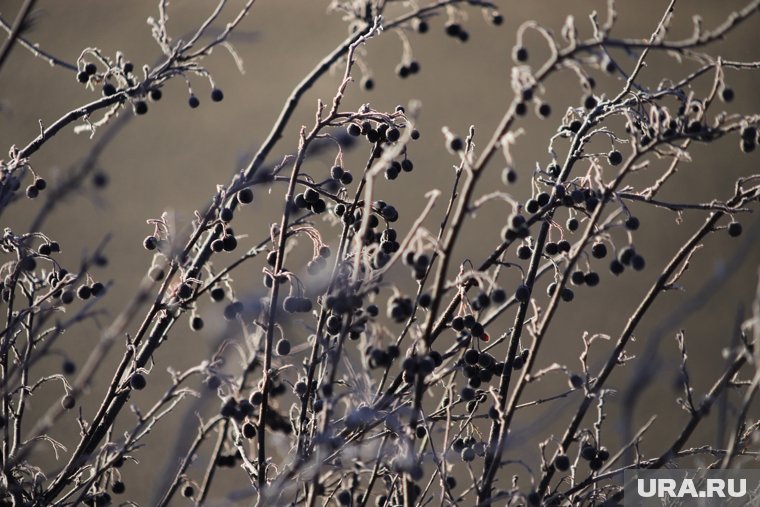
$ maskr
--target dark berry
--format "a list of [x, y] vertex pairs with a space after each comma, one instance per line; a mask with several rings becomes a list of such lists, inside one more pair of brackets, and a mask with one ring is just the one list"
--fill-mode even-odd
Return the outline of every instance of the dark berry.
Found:
[[507, 184], [511, 184], [516, 182], [518, 177], [517, 172], [512, 168], [508, 167], [503, 170], [502, 174], [502, 178], [503, 182]]
[[211, 98], [213, 102], [219, 102], [223, 100], [224, 96], [224, 95], [221, 89], [215, 88], [211, 91]]
[[285, 356], [289, 354], [291, 350], [291, 345], [289, 340], [283, 338], [283, 339], [279, 340], [277, 344], [277, 351], [278, 355], [283, 356]]
[[605, 58], [602, 64], [605, 71], [606, 72], [610, 74], [614, 73], [617, 68], [616, 64], [613, 60], [609, 58]]
[[632, 259], [635, 254], [634, 247], [628, 246], [621, 250], [618, 256], [619, 261], [624, 265], [630, 265]]
[[530, 296], [530, 289], [526, 285], [522, 284], [517, 287], [515, 294], [515, 299], [519, 302], [524, 303], [528, 301]]
[[561, 454], [556, 456], [554, 461], [554, 465], [556, 469], [563, 472], [568, 470], [570, 467], [570, 460], [568, 456], [564, 454]]
[[551, 107], [548, 103], [542, 102], [543, 103], [539, 103], [536, 109], [538, 115], [543, 118], [550, 116], [551, 112]]
[[491, 301], [496, 304], [501, 304], [507, 301], [507, 295], [505, 290], [498, 288], [492, 291], [490, 295]]
[[586, 460], [591, 460], [595, 458], [597, 454], [596, 448], [592, 444], [584, 443], [581, 449], [581, 457]]
[[137, 115], [142, 115], [146, 114], [148, 110], [148, 106], [146, 102], [142, 100], [139, 100], [134, 102], [133, 107], [134, 113]]
[[246, 188], [239, 191], [236, 196], [239, 203], [244, 204], [249, 204], [253, 201], [254, 197], [253, 191], [249, 188]]
[[74, 291], [69, 289], [65, 289], [61, 294], [61, 298], [60, 298], [63, 303], [67, 305], [72, 303], [74, 300], [75, 296]]
[[576, 374], [571, 374], [568, 380], [569, 385], [573, 389], [579, 389], [584, 386], [584, 381], [582, 377], [580, 375]]
[[[33, 271], [36, 267], [37, 263], [34, 257], [30, 256], [25, 256], [20, 259], [18, 263], [19, 269], [23, 271], [29, 272]], [[73, 291], [72, 293], [72, 301], [73, 299]]]
[[238, 302], [234, 302], [227, 305], [224, 310], [224, 315], [225, 319], [229, 320], [233, 320], [240, 314], [242, 310], [241, 306], [243, 305]]
[[349, 125], [347, 129], [347, 133], [353, 137], [357, 137], [357, 136], [361, 135], [361, 128], [357, 125], [353, 123]]
[[70, 394], [66, 394], [61, 400], [61, 404], [64, 409], [69, 410], [73, 409], [76, 403], [75, 397]]
[[341, 490], [337, 495], [337, 499], [339, 504], [342, 505], [347, 506], [351, 504], [352, 500], [352, 495], [350, 491], [346, 490]]
[[465, 352], [464, 357], [464, 359], [466, 363], [472, 365], [477, 364], [480, 356], [480, 353], [475, 349], [469, 349]]
[[199, 331], [204, 327], [204, 323], [203, 319], [199, 316], [196, 315], [191, 317], [190, 322], [190, 326], [193, 331]]
[[91, 289], [88, 285], [83, 285], [77, 288], [77, 295], [80, 299], [85, 300], [89, 299], [91, 295]]
[[258, 406], [262, 404], [263, 400], [263, 394], [262, 392], [257, 390], [257, 391], [252, 392], [250, 396], [249, 397], [249, 402], [254, 406]]
[[200, 102], [198, 98], [194, 95], [190, 95], [188, 99], [188, 105], [193, 109], [197, 108], [200, 104]]
[[461, 25], [457, 23], [447, 23], [445, 26], [445, 31], [448, 36], [454, 37], [458, 37], [459, 34], [461, 30]]
[[603, 243], [597, 243], [593, 245], [591, 251], [594, 258], [601, 259], [607, 256], [607, 246]]
[[222, 242], [223, 250], [227, 252], [230, 252], [235, 250], [237, 246], [238, 242], [234, 235], [228, 235], [223, 238]]
[[242, 430], [243, 436], [247, 439], [253, 439], [256, 435], [257, 433], [256, 428], [254, 424], [250, 422], [248, 422], [243, 425]]
[[105, 286], [100, 282], [97, 282], [93, 283], [91, 287], [90, 286], [92, 296], [96, 297], [100, 297], [105, 291]]
[[312, 204], [316, 203], [319, 199], [319, 193], [315, 190], [312, 188], [307, 188], [303, 194], [304, 198], [304, 199], [308, 204]]
[[741, 223], [735, 221], [731, 221], [733, 222], [729, 223], [727, 229], [729, 236], [733, 237], [737, 237], [741, 235], [742, 233], [742, 227]]
[[107, 174], [101, 171], [96, 171], [92, 177], [92, 181], [93, 185], [97, 188], [103, 188], [107, 186], [109, 179]]
[[223, 300], [225, 296], [225, 292], [223, 288], [219, 287], [214, 287], [210, 292], [210, 296], [213, 301], [217, 302]]
[[154, 250], [156, 249], [158, 244], [158, 240], [155, 236], [151, 235], [145, 238], [143, 244], [144, 248], [148, 250]]
[[453, 137], [449, 140], [448, 145], [449, 149], [454, 152], [458, 152], [464, 149], [464, 144], [461, 138], [457, 137]]
[[219, 215], [220, 219], [224, 222], [230, 222], [233, 218], [233, 213], [232, 209], [225, 207], [220, 210]]
[[512, 366], [514, 370], [518, 370], [522, 369], [525, 363], [525, 358], [524, 360], [522, 356], [515, 356], [513, 360]]
[[283, 301], [283, 308], [286, 312], [290, 313], [294, 313], [298, 312], [299, 308], [299, 298], [296, 296], [287, 296]]
[[381, 213], [386, 220], [390, 222], [395, 222], [398, 218], [398, 213], [394, 206], [389, 205], [384, 207]]
[[147, 384], [147, 382], [144, 375], [136, 371], [130, 378], [129, 383], [131, 388], [137, 390], [141, 390], [145, 388]]
[[578, 133], [580, 130], [582, 126], [582, 122], [579, 120], [573, 120], [567, 127], [570, 131], [574, 133]]
[[526, 62], [528, 59], [528, 52], [526, 48], [522, 46], [515, 46], [513, 49], [513, 57], [515, 61], [520, 62]]
[[177, 291], [177, 294], [180, 299], [188, 299], [192, 296], [193, 292], [192, 288], [189, 284], [185, 283], [181, 283]]
[[72, 375], [76, 370], [76, 365], [73, 361], [67, 360], [65, 360], [62, 365], [62, 370], [65, 375]]
[[754, 141], [757, 137], [757, 131], [756, 127], [752, 126], [747, 126], [741, 129], [741, 139], [749, 141]]

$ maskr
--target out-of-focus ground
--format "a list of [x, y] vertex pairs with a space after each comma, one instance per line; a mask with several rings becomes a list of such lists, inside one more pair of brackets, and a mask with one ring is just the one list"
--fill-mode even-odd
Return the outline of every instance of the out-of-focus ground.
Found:
[[[225, 96], [223, 103], [211, 104], [206, 81], [192, 80], [202, 104], [196, 111], [187, 106], [186, 84], [179, 78], [166, 85], [162, 101], [151, 105], [147, 116], [131, 120], [119, 139], [105, 150], [99, 164], [111, 180], [107, 189], [74, 195], [44, 226], [44, 232], [63, 245], [63, 262], [73, 265], [108, 234], [112, 235], [107, 251], [111, 263], [97, 275], [114, 283], [104, 305], [113, 316], [129, 301], [152, 258], [140, 245], [151, 229], [145, 221], [171, 210], [178, 224], [188, 224], [193, 212], [206, 204], [217, 184], [224, 184], [265, 137], [291, 89], [325, 55], [344, 39], [348, 31], [337, 13], [328, 13], [326, 0], [259, 0], [231, 39], [247, 70], [240, 76], [229, 54], [220, 47], [205, 62]], [[442, 16], [432, 20], [430, 34], [408, 34], [422, 71], [405, 81], [393, 75], [402, 53], [401, 40], [392, 32], [368, 43], [366, 61], [378, 86], [371, 93], [349, 86], [346, 108], [368, 102], [384, 111], [417, 98], [423, 103], [418, 125], [423, 137], [409, 149], [416, 170], [391, 187], [384, 182], [377, 193], [400, 208], [402, 230], [419, 214], [425, 192], [436, 187], [448, 195], [453, 178], [453, 159], [443, 148], [442, 125], [462, 134], [474, 124], [476, 148], [484, 146], [512, 97], [509, 80], [516, 29], [522, 22], [534, 18], [558, 34], [567, 15], [574, 15], [584, 37], [591, 33], [587, 15], [596, 10], [604, 14], [606, 1], [498, 1], [505, 18], [503, 27], [491, 27], [475, 9], [467, 9], [470, 40], [466, 45], [444, 35]], [[746, 235], [733, 241], [723, 232], [707, 239], [680, 283], [686, 291], [663, 294], [638, 328], [629, 354], [638, 354], [649, 337], [719, 272], [730, 270], [723, 284], [663, 338], [660, 357], [663, 374], [643, 396], [636, 416], [639, 425], [653, 414], [660, 415], [641, 449], [650, 456], [672, 439], [688, 415], [675, 405], [677, 361], [675, 330], [685, 329], [691, 377], [698, 400], [725, 365], [720, 351], [731, 342], [739, 310], [746, 312], [756, 288], [760, 242], [752, 238], [760, 225], [753, 215], [741, 215]], [[582, 331], [618, 336], [635, 306], [675, 250], [705, 220], [703, 212], [683, 212], [680, 224], [673, 213], [634, 204], [630, 208], [643, 222], [634, 242], [647, 259], [646, 271], [613, 279], [602, 260], [593, 262], [603, 279], [598, 289], [578, 288], [574, 302], [561, 306], [540, 366], [557, 361], [577, 370]], [[74, 61], [85, 47], [97, 47], [110, 56], [121, 50], [137, 67], [154, 62], [160, 53], [144, 20], [157, 14], [157, 1], [42, 0], [27, 38], [66, 61]], [[17, 45], [0, 75], [0, 149], [25, 145], [39, 133], [38, 119], [47, 125], [66, 112], [95, 98], [67, 71], [49, 66]], [[499, 188], [525, 201], [533, 167], [548, 164], [547, 142], [567, 107], [578, 105], [582, 93], [574, 74], [564, 70], [549, 80], [544, 94], [555, 112], [549, 120], [540, 120], [532, 113], [518, 123], [524, 131], [512, 149], [520, 181], [508, 189], [499, 181], [503, 161], [493, 161], [480, 185], [479, 195]], [[742, 155], [735, 137], [708, 147], [694, 146], [693, 157], [659, 195], [664, 201], [687, 202], [730, 197], [736, 177], [758, 170], [758, 154]], [[196, 419], [185, 403], [176, 416], [155, 428], [139, 455], [140, 465], [127, 464], [123, 471], [131, 499], [150, 505], [178, 438], [185, 440], [195, 437]], [[168, 367], [185, 368], [206, 358], [222, 326], [220, 307], [204, 303], [199, 310], [208, 323], [205, 333], [192, 334], [183, 319], [171, 333], [169, 342], [159, 350], [147, 390], [131, 400], [144, 409], [166, 388]], [[550, 406], [524, 409], [519, 415], [508, 458], [519, 458], [536, 467], [539, 439], [561, 434], [579, 397]], [[480, 209], [465, 228], [454, 266], [467, 257], [477, 264], [496, 245], [509, 208], [493, 201]], [[51, 181], [85, 156], [102, 131], [92, 140], [67, 128], [32, 157], [33, 168]], [[240, 210], [235, 227], [244, 247], [262, 240], [281, 210], [282, 185], [269, 194], [257, 188], [255, 204]], [[649, 0], [618, 3], [619, 18], [613, 34], [622, 37], [648, 37], [668, 2]], [[690, 36], [692, 15], [702, 15], [706, 27], [714, 27], [744, 2], [697, 0], [678, 4], [670, 39]], [[343, 70], [321, 80], [305, 97], [271, 160], [296, 149], [298, 127], [312, 123], [317, 99], [331, 100]], [[708, 51], [733, 60], [758, 60], [758, 17], [754, 17]], [[760, 111], [757, 73], [727, 71], [727, 80], [736, 92], [736, 101], [724, 106], [729, 112]], [[196, 26], [215, 7], [213, 2], [174, 2], [169, 5], [169, 31], [178, 37]], [[641, 79], [653, 86], [663, 77], [683, 78], [695, 65], [652, 53]], [[80, 361], [99, 339], [97, 327], [89, 323], [64, 337], [65, 352]], [[25, 233], [39, 202], [26, 202], [3, 214], [0, 225]], [[92, 415], [110, 379], [109, 365], [117, 361], [115, 353], [108, 357], [82, 409], [85, 420]], [[210, 498], [245, 487], [247, 480], [240, 470], [221, 470]], [[616, 450], [621, 443], [615, 416], [622, 398], [612, 396], [603, 432], [605, 444]], [[565, 376], [558, 374], [542, 379], [526, 393], [525, 400], [558, 392], [566, 386]], [[235, 276], [241, 290], [260, 291], [261, 263], [255, 262]], [[71, 446], [78, 430], [74, 412], [66, 415], [53, 434]], [[539, 35], [529, 31], [525, 41], [531, 52], [531, 65], [537, 65], [549, 54]], [[692, 437], [695, 443], [716, 443], [716, 424], [706, 424]], [[316, 176], [326, 176], [332, 156], [309, 162], [305, 169]], [[345, 165], [358, 173], [367, 148], [363, 145], [349, 154]], [[616, 93], [622, 80], [595, 74], [603, 92]], [[60, 392], [51, 390], [32, 402], [31, 413], [39, 413]], [[636, 360], [612, 378], [609, 387], [625, 387]], [[15, 17], [20, 1], [0, 1], [0, 12], [7, 21]], [[663, 166], [656, 163], [631, 181], [652, 181]], [[511, 326], [511, 312], [488, 330], [497, 336]], [[441, 202], [425, 225], [435, 231], [445, 206]], [[199, 480], [206, 460], [205, 450], [189, 475]], [[635, 59], [613, 50], [623, 68], [632, 69]], [[232, 1], [216, 27], [232, 17], [240, 1]], [[516, 273], [509, 273], [502, 283], [509, 290], [517, 283]], [[127, 411], [119, 418], [119, 431], [134, 421]], [[405, 268], [390, 277], [409, 287]], [[712, 84], [708, 76], [695, 91], [704, 94]], [[51, 371], [60, 367], [60, 356], [45, 363]], [[523, 470], [506, 467], [502, 481]], [[203, 413], [216, 409], [216, 403], [205, 403]], [[603, 355], [592, 353], [592, 365]], [[731, 262], [742, 251], [741, 263]]]

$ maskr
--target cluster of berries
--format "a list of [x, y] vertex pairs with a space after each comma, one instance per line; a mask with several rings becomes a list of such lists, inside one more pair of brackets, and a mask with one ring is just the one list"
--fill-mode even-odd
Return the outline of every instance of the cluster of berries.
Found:
[[302, 193], [297, 194], [293, 201], [297, 209], [307, 209], [317, 214], [323, 213], [327, 208], [327, 204], [325, 200], [321, 198], [318, 191], [309, 187]]
[[433, 373], [435, 369], [442, 365], [443, 361], [442, 355], [436, 351], [431, 351], [425, 355], [418, 355], [406, 357], [402, 363], [402, 367], [403, 371], [402, 376], [404, 381], [408, 383], [413, 383], [417, 374], [423, 378]]
[[26, 188], [26, 196], [31, 199], [38, 197], [39, 193], [47, 188], [47, 183], [45, 179], [41, 177], [35, 177], [33, 183]]
[[484, 456], [486, 448], [485, 443], [476, 439], [472, 436], [468, 436], [466, 437], [459, 437], [453, 440], [452, 445], [452, 450], [460, 455], [463, 462], [472, 462], [478, 456]]

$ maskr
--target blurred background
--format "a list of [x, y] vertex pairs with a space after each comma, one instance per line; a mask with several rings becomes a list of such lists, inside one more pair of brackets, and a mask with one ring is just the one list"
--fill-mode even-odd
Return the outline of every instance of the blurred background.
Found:
[[[153, 231], [146, 221], [169, 211], [180, 228], [205, 206], [218, 184], [226, 184], [234, 171], [244, 166], [264, 139], [293, 87], [347, 36], [347, 25], [323, 0], [258, 0], [230, 39], [245, 65], [242, 76], [229, 53], [219, 47], [205, 62], [226, 99], [212, 104], [207, 81], [191, 81], [202, 105], [194, 111], [187, 106], [187, 85], [180, 79], [171, 80], [145, 116], [132, 118], [99, 158], [98, 167], [110, 182], [104, 190], [89, 183], [59, 206], [41, 230], [62, 245], [61, 261], [72, 268], [109, 233], [108, 266], [95, 272], [99, 279], [114, 283], [102, 305], [114, 317], [133, 296], [141, 278], [151, 265], [151, 255], [142, 248], [142, 239]], [[369, 103], [376, 109], [389, 111], [416, 98], [422, 105], [418, 126], [423, 136], [409, 148], [416, 169], [391, 185], [383, 180], [377, 195], [400, 209], [399, 230], [405, 231], [424, 206], [423, 194], [434, 187], [448, 195], [454, 179], [453, 159], [444, 148], [443, 126], [463, 136], [474, 125], [476, 150], [486, 144], [513, 95], [510, 84], [511, 54], [519, 24], [534, 19], [558, 34], [567, 16], [574, 16], [583, 38], [592, 35], [588, 16], [595, 11], [606, 17], [606, 0], [578, 0], [571, 2], [498, 0], [505, 23], [495, 28], [475, 8], [466, 8], [467, 44], [444, 35], [445, 14], [431, 20], [429, 34], [407, 33], [422, 72], [403, 80], [394, 73], [404, 48], [397, 34], [388, 32], [366, 44], [363, 70], [375, 80], [376, 88], [368, 93], [355, 83], [348, 87], [346, 109]], [[676, 330], [685, 329], [691, 378], [698, 400], [726, 365], [720, 351], [736, 340], [737, 320], [747, 313], [756, 289], [760, 248], [756, 216], [743, 214], [744, 235], [735, 240], [722, 232], [709, 237], [680, 282], [685, 290], [663, 294], [639, 326], [628, 354], [639, 355], [650, 340], [663, 337], [655, 363], [661, 373], [644, 393], [635, 413], [636, 428], [656, 413], [658, 417], [641, 450], [650, 457], [672, 441], [688, 416], [678, 405]], [[603, 279], [598, 288], [578, 288], [574, 302], [561, 305], [538, 368], [559, 362], [578, 372], [582, 332], [607, 334], [616, 339], [638, 302], [680, 245], [705, 221], [704, 212], [676, 214], [632, 203], [631, 210], [643, 223], [634, 243], [648, 261], [644, 272], [614, 278], [607, 269], [609, 260], [591, 262]], [[145, 19], [158, 16], [156, 1], [40, 0], [26, 38], [62, 59], [73, 63], [84, 49], [93, 46], [112, 58], [119, 50], [138, 67], [153, 64], [161, 54]], [[48, 126], [67, 111], [94, 100], [99, 94], [84, 88], [70, 71], [52, 66], [17, 45], [0, 74], [0, 149], [27, 145], [39, 132], [39, 121]], [[512, 150], [519, 182], [506, 188], [500, 178], [504, 160], [495, 158], [479, 185], [478, 196], [500, 189], [523, 201], [530, 197], [532, 171], [552, 161], [546, 147], [567, 108], [579, 105], [583, 94], [575, 74], [564, 70], [550, 78], [541, 97], [552, 105], [553, 116], [543, 121], [532, 112], [517, 124], [523, 131]], [[130, 499], [149, 506], [177, 465], [175, 453], [196, 436], [195, 410], [207, 416], [218, 409], [218, 401], [206, 391], [202, 402], [185, 401], [176, 415], [156, 427], [137, 456], [141, 464], [127, 464], [122, 470]], [[700, 202], [731, 197], [736, 178], [757, 171], [759, 155], [740, 153], [738, 135], [707, 146], [694, 146], [691, 158], [661, 192], [660, 199], [675, 202]], [[171, 331], [169, 342], [158, 351], [148, 388], [131, 399], [144, 410], [169, 386], [167, 368], [184, 369], [208, 357], [221, 336], [227, 336], [221, 307], [205, 299], [198, 309], [208, 324], [202, 333], [191, 333], [185, 318]], [[581, 397], [572, 395], [565, 400], [520, 411], [506, 457], [538, 465], [538, 442], [563, 431]], [[468, 219], [450, 274], [467, 259], [478, 265], [498, 244], [500, 231], [512, 209], [502, 201], [489, 202]], [[85, 157], [106, 129], [98, 130], [92, 139], [67, 127], [31, 158], [31, 165], [53, 185]], [[264, 239], [270, 226], [280, 215], [284, 184], [254, 189], [256, 201], [238, 212], [234, 226], [245, 249]], [[273, 163], [296, 149], [298, 128], [313, 122], [317, 99], [331, 101], [344, 69], [340, 66], [306, 94], [269, 162]], [[746, 3], [741, 1], [692, 0], [678, 3], [669, 39], [691, 36], [693, 16], [700, 15], [710, 29]], [[649, 37], [668, 3], [663, 0], [619, 2], [615, 37]], [[760, 37], [756, 15], [706, 51], [731, 60], [756, 61]], [[616, 418], [624, 402], [629, 376], [638, 368], [635, 360], [615, 374], [608, 385], [621, 391], [609, 399], [602, 443], [616, 452], [625, 435]], [[726, 81], [737, 93], [731, 104], [717, 103], [713, 111], [760, 112], [757, 73], [727, 71]], [[169, 35], [180, 37], [197, 27], [214, 8], [215, 2], [181, 1], [169, 3]], [[651, 54], [640, 81], [654, 87], [664, 78], [680, 79], [697, 67], [664, 54]], [[59, 352], [80, 364], [99, 339], [98, 324], [90, 322], [61, 339]], [[210, 504], [232, 503], [225, 495], [246, 488], [247, 479], [240, 469], [222, 469], [214, 483]], [[91, 417], [112, 377], [108, 365], [115, 364], [123, 351], [118, 345], [104, 363], [97, 380], [82, 403], [84, 418]], [[2, 227], [25, 233], [42, 201], [24, 200], [2, 216]], [[262, 293], [260, 259], [233, 273], [239, 294]], [[525, 401], [564, 390], [567, 377], [558, 372], [536, 383], [524, 394]], [[725, 445], [724, 430], [715, 417], [695, 434], [693, 443]], [[76, 412], [67, 413], [52, 434], [72, 449], [78, 434]], [[549, 54], [540, 35], [528, 31], [524, 43], [530, 50], [530, 64], [536, 69]], [[326, 178], [335, 154], [331, 153], [308, 162], [303, 169], [316, 178]], [[31, 414], [39, 413], [63, 394], [52, 386], [32, 399]], [[358, 174], [368, 153], [364, 144], [348, 151], [344, 165]], [[649, 168], [631, 179], [631, 184], [648, 185], [661, 173], [664, 164], [654, 159]], [[592, 71], [601, 93], [616, 94], [623, 81]], [[409, 294], [413, 290], [406, 269], [399, 265], [389, 277]], [[7, 22], [14, 20], [21, 1], [0, 0], [0, 13]], [[302, 240], [291, 255], [290, 269], [297, 270], [311, 248]], [[201, 479], [209, 450], [207, 445], [188, 473], [196, 481]], [[425, 224], [435, 233], [446, 205], [440, 201]], [[512, 325], [513, 311], [488, 328], [497, 337]], [[243, 1], [230, 1], [215, 29], [234, 17]], [[632, 55], [610, 50], [620, 66], [630, 70], [636, 62]], [[518, 282], [516, 270], [507, 270], [500, 281], [510, 293]], [[601, 343], [593, 348], [591, 364], [598, 366], [610, 346]], [[115, 436], [135, 422], [127, 410], [119, 419]], [[56, 355], [45, 362], [45, 372], [59, 371], [63, 357]], [[698, 96], [708, 92], [713, 78], [707, 75], [693, 89]], [[336, 237], [337, 228], [326, 221], [320, 227], [324, 238]], [[504, 467], [502, 485], [523, 469]], [[55, 470], [51, 452], [35, 458]], [[220, 256], [221, 262], [235, 260], [241, 250]], [[442, 349], [454, 341], [451, 333], [441, 336]], [[601, 143], [589, 151], [608, 151]], [[107, 327], [108, 315], [98, 321]]]

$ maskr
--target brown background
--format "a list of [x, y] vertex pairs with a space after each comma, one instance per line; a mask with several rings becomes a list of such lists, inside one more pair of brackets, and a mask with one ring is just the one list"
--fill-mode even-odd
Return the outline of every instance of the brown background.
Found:
[[[90, 251], [108, 233], [114, 234], [108, 248], [110, 265], [96, 275], [115, 284], [104, 304], [113, 316], [129, 299], [151, 261], [140, 242], [151, 230], [144, 221], [172, 210], [179, 224], [186, 224], [194, 210], [204, 206], [214, 189], [242, 166], [264, 138], [291, 88], [347, 35], [339, 14], [326, 12], [328, 2], [311, 0], [259, 0], [231, 39], [245, 63], [246, 75], [239, 75], [228, 53], [219, 48], [205, 63], [226, 95], [222, 104], [210, 103], [207, 82], [192, 80], [202, 103], [198, 110], [189, 110], [184, 82], [175, 79], [165, 87], [163, 101], [151, 105], [148, 115], [131, 121], [117, 141], [108, 146], [99, 163], [111, 180], [106, 191], [87, 190], [71, 198], [45, 225], [44, 231], [63, 245], [62, 259], [74, 267], [84, 251]], [[422, 139], [410, 148], [416, 171], [379, 190], [402, 211], [402, 231], [422, 208], [422, 194], [434, 187], [449, 193], [454, 161], [443, 148], [442, 125], [464, 135], [469, 125], [476, 126], [476, 146], [483, 147], [512, 97], [509, 79], [516, 28], [525, 20], [536, 19], [558, 33], [566, 16], [573, 13], [584, 37], [590, 34], [588, 15], [595, 9], [604, 14], [606, 1], [498, 1], [506, 20], [503, 27], [491, 27], [476, 10], [467, 8], [470, 42], [464, 45], [442, 34], [443, 18], [434, 19], [429, 35], [410, 34], [414, 54], [423, 67], [420, 75], [401, 81], [392, 71], [401, 58], [402, 44], [393, 32], [369, 42], [367, 61], [378, 87], [371, 94], [349, 86], [346, 108], [367, 102], [381, 111], [420, 98]], [[721, 371], [720, 350], [729, 343], [738, 308], [750, 300], [755, 290], [760, 243], [750, 237], [758, 222], [747, 214], [741, 218], [750, 239], [729, 240], [724, 232], [708, 239], [681, 282], [688, 291], [664, 294], [639, 327], [631, 354], [715, 273], [730, 268], [728, 279], [687, 321], [677, 324], [686, 330], [690, 371], [698, 399]], [[582, 330], [618, 336], [634, 306], [677, 247], [703, 222], [701, 212], [686, 212], [680, 225], [671, 212], [631, 205], [643, 224], [634, 241], [649, 263], [644, 273], [612, 279], [605, 262], [597, 263], [603, 281], [598, 289], [579, 288], [574, 302], [561, 307], [540, 367], [559, 361], [577, 370]], [[145, 19], [157, 15], [156, 1], [43, 0], [39, 2], [34, 27], [27, 37], [66, 61], [74, 61], [85, 46], [97, 47], [110, 57], [120, 50], [138, 66], [154, 62], [159, 54]], [[38, 119], [47, 124], [97, 95], [78, 84], [70, 72], [51, 67], [17, 46], [0, 75], [0, 149], [26, 145], [38, 132]], [[529, 177], [536, 164], [548, 164], [547, 143], [565, 109], [578, 104], [582, 93], [573, 74], [563, 70], [548, 82], [545, 95], [555, 110], [551, 120], [539, 121], [532, 113], [518, 124], [526, 131], [513, 149], [520, 182], [506, 190], [500, 182], [501, 159], [493, 162], [478, 195], [503, 188], [522, 201], [530, 195]], [[757, 169], [758, 155], [741, 155], [736, 137], [693, 150], [693, 163], [682, 165], [678, 178], [669, 183], [660, 197], [677, 202], [729, 197], [735, 178]], [[128, 465], [123, 472], [133, 500], [149, 505], [178, 437], [193, 438], [196, 422], [187, 402], [176, 417], [159, 426], [146, 441], [139, 466]], [[167, 385], [166, 367], [183, 368], [202, 361], [222, 328], [220, 309], [204, 302], [201, 308], [209, 332], [190, 334], [183, 319], [170, 335], [170, 343], [159, 351], [148, 389], [132, 400], [145, 409]], [[642, 422], [655, 412], [660, 416], [643, 450], [653, 453], [673, 437], [687, 415], [675, 405], [673, 385], [676, 369], [674, 330], [669, 328], [661, 347], [662, 377], [643, 399], [636, 417]], [[578, 398], [543, 409], [529, 408], [518, 419], [508, 458], [519, 457], [536, 466], [537, 442], [563, 430]], [[509, 207], [493, 201], [478, 211], [465, 228], [454, 266], [467, 257], [477, 263], [495, 246]], [[87, 154], [94, 141], [67, 128], [32, 157], [33, 168], [51, 181]], [[235, 232], [250, 235], [241, 243], [245, 246], [261, 240], [280, 211], [282, 185], [271, 194], [256, 188], [256, 203], [238, 213]], [[657, 23], [666, 1], [620, 2], [615, 36], [646, 37]], [[743, 2], [694, 0], [678, 3], [670, 38], [690, 36], [692, 14], [701, 14], [710, 28]], [[330, 101], [343, 70], [321, 80], [302, 102], [272, 160], [296, 148], [298, 127], [312, 122], [317, 97]], [[758, 17], [753, 18], [709, 51], [728, 59], [757, 60]], [[214, 6], [212, 2], [177, 1], [170, 5], [169, 33], [177, 37], [196, 26]], [[757, 74], [728, 72], [727, 79], [738, 95], [728, 112], [758, 112]], [[642, 81], [654, 87], [662, 76], [678, 78], [687, 74], [694, 64], [677, 65], [666, 55], [652, 55]], [[79, 362], [98, 340], [97, 326], [88, 324], [69, 333], [60, 345]], [[0, 225], [24, 233], [39, 202], [24, 202], [4, 212]], [[212, 497], [221, 498], [225, 491], [245, 487], [246, 479], [240, 471], [224, 471], [218, 476]], [[235, 275], [240, 293], [260, 291], [260, 262]], [[109, 380], [107, 365], [84, 404], [84, 418], [90, 417]], [[555, 374], [528, 391], [525, 399], [562, 390], [566, 380]], [[617, 398], [610, 398], [610, 415], [604, 433], [607, 445], [616, 450], [620, 444], [615, 419]], [[73, 412], [63, 419], [54, 433], [72, 448], [77, 430]], [[529, 32], [526, 41], [534, 65], [548, 54], [536, 32]], [[306, 170], [316, 177], [325, 177], [333, 156], [307, 162]], [[32, 415], [61, 394], [52, 387], [32, 401]], [[0, 12], [7, 21], [14, 18], [20, 2], [0, 0]], [[358, 173], [365, 147], [351, 152], [345, 165]], [[597, 75], [602, 91], [617, 92], [620, 80]], [[715, 427], [705, 426], [694, 442], [715, 443]], [[651, 182], [662, 165], [654, 162], [651, 169], [631, 181]], [[624, 387], [630, 366], [611, 379], [610, 387]], [[511, 324], [512, 312], [488, 331], [498, 335]], [[623, 68], [631, 69], [635, 61], [625, 54], [612, 52]], [[444, 206], [441, 202], [426, 225], [435, 231]], [[507, 273], [501, 282], [509, 291], [517, 282], [516, 273]], [[409, 290], [404, 268], [392, 276]], [[199, 478], [206, 459], [201, 459], [190, 475]], [[733, 266], [729, 260], [742, 248], [743, 262]], [[131, 413], [120, 417], [120, 429], [130, 426]], [[60, 366], [59, 356], [44, 364], [52, 371]], [[707, 77], [695, 90], [703, 94], [711, 82]], [[224, 20], [230, 19], [239, 1], [231, 2]], [[504, 468], [503, 482], [520, 469]]]

